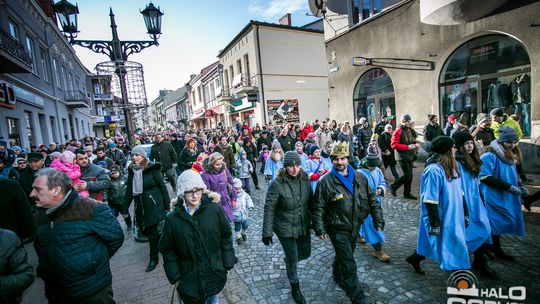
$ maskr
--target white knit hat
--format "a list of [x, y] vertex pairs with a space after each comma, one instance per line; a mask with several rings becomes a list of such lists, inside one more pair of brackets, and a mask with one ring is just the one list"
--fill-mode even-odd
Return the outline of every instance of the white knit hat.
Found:
[[206, 190], [207, 188], [206, 184], [204, 183], [200, 174], [193, 170], [189, 169], [184, 171], [177, 179], [177, 193], [178, 197], [183, 197], [186, 191], [191, 191], [196, 188]]

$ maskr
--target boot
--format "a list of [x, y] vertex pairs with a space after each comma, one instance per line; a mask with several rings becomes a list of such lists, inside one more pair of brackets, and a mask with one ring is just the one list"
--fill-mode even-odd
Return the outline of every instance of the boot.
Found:
[[403, 197], [406, 199], [417, 200], [418, 198], [410, 193], [407, 193], [406, 195], [405, 193]]
[[410, 264], [414, 269], [414, 271], [418, 274], [424, 275], [425, 273], [425, 271], [421, 268], [420, 263], [421, 261], [425, 259], [426, 258], [422, 256], [417, 254], [415, 251], [413, 254], [406, 258], [406, 262]]
[[151, 258], [148, 265], [146, 269], [146, 272], [150, 272], [154, 270], [157, 267], [158, 263], [158, 257], [154, 257], [156, 258]]
[[358, 243], [361, 244], [366, 244], [366, 243], [365, 239], [361, 236], [359, 234], [358, 239]]
[[393, 197], [397, 197], [397, 190], [395, 184], [391, 184], [390, 186], [390, 190]]
[[372, 255], [380, 261], [385, 262], [389, 262], [391, 258], [386, 253], [381, 250], [374, 250], [372, 253]]
[[473, 252], [474, 256], [474, 261], [472, 264], [472, 269], [478, 274], [487, 278], [494, 280], [500, 280], [499, 276], [494, 270], [489, 267], [488, 261], [485, 253], [486, 253], [488, 247], [486, 243], [485, 245], [480, 246], [477, 250]]
[[245, 242], [247, 241], [247, 229], [245, 230], [243, 229], [241, 233], [241, 237], [244, 243]]
[[241, 245], [243, 242], [243, 241], [242, 237], [240, 237], [236, 239], [236, 241], [237, 245]]
[[498, 258], [507, 261], [511, 262], [515, 261], [515, 257], [512, 256], [507, 254], [502, 250], [500, 242], [500, 236], [497, 236], [493, 235], [492, 237], [493, 245], [492, 250], [494, 255]]
[[305, 304], [306, 303], [305, 299], [300, 290], [299, 283], [291, 283], [291, 293], [295, 303], [301, 304]]

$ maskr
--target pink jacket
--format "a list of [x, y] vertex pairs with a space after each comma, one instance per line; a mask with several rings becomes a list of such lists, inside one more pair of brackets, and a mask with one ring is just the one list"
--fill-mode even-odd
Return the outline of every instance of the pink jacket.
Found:
[[[75, 164], [65, 163], [60, 160], [61, 159], [56, 159], [51, 162], [50, 167], [58, 170], [65, 173], [72, 181], [72, 186], [73, 186], [82, 182], [80, 178], [82, 174], [79, 165]], [[84, 190], [78, 193], [84, 197], [88, 197], [90, 193], [86, 190]]]

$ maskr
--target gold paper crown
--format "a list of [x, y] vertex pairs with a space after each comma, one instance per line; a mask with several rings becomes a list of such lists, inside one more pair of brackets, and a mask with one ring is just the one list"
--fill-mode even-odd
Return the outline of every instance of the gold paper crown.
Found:
[[349, 143], [345, 142], [341, 142], [337, 141], [339, 142], [334, 142], [333, 147], [331, 154], [331, 155], [339, 158], [344, 157], [348, 157], [349, 155]]

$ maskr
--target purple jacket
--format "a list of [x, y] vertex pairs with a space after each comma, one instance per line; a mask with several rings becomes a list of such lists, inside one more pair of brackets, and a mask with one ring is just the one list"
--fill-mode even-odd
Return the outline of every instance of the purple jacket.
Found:
[[221, 198], [220, 204], [226, 216], [231, 223], [234, 218], [233, 214], [232, 201], [237, 201], [237, 195], [235, 190], [232, 176], [227, 168], [223, 167], [223, 169], [218, 172], [207, 170], [201, 174], [202, 178], [204, 182], [207, 186], [210, 191], [216, 192], [220, 194]]

